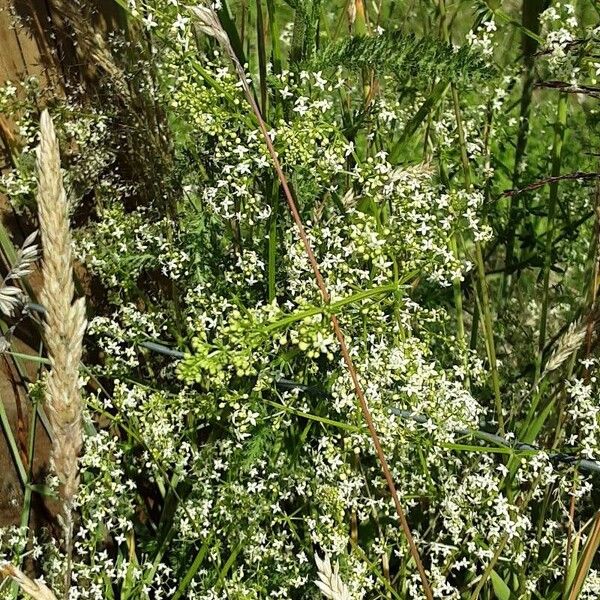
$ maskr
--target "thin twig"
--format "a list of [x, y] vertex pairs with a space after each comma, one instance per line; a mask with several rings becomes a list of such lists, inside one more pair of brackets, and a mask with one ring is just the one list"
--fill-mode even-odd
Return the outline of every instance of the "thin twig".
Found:
[[[259, 127], [265, 141], [289, 208], [305, 250], [324, 303], [329, 306], [331, 299], [307, 235], [296, 204], [259, 108], [250, 89], [245, 73], [215, 12], [211, 9], [204, 7], [193, 7], [193, 11], [200, 21], [200, 29], [217, 40], [233, 62], [247, 99], [258, 121]], [[379, 461], [397, 512], [401, 527], [409, 545], [410, 551], [419, 573], [426, 598], [432, 600], [433, 594], [423, 564], [397, 493], [395, 483], [389, 467], [361, 385], [342, 330], [336, 316], [331, 313], [330, 318], [334, 333], [338, 341], [343, 359], [351, 379]]]
[[505, 190], [502, 194], [504, 196], [512, 196], [543, 187], [543, 186], [565, 180], [596, 180], [600, 179], [600, 173], [584, 172], [576, 172], [572, 173], [546, 178], [533, 182], [527, 185], [522, 188]]
[[578, 86], [566, 82], [558, 81], [548, 81], [544, 82], [540, 81], [535, 84], [535, 88], [542, 88], [557, 89], [563, 92], [589, 95], [593, 97], [600, 97], [600, 88], [596, 87], [582, 85]]

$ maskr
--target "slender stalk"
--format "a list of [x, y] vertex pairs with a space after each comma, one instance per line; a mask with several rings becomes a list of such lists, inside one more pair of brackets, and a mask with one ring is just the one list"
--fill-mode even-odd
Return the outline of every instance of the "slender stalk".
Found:
[[[455, 277], [452, 282], [453, 288], [453, 296], [455, 307], [457, 326], [457, 340], [460, 347], [460, 351], [464, 354], [465, 358], [463, 362], [466, 370], [468, 368], [467, 351], [464, 321], [464, 317], [461, 282], [459, 278]], [[459, 257], [458, 245], [456, 239], [456, 235], [452, 235], [450, 242], [450, 247], [452, 252], [457, 259]], [[467, 370], [465, 372], [465, 377], [468, 378], [468, 373]]]
[[276, 280], [277, 258], [277, 223], [279, 199], [279, 189], [278, 180], [273, 180], [271, 188], [271, 213], [269, 225], [268, 242], [268, 299], [270, 303], [276, 298]]
[[261, 105], [262, 114], [267, 114], [267, 72], [266, 49], [266, 33], [264, 23], [262, 4], [262, 0], [256, 0], [256, 18], [257, 40], [257, 44], [259, 63], [260, 91]]
[[[594, 198], [594, 205], [595, 223], [591, 245], [591, 254], [593, 262], [593, 266], [591, 270], [591, 274], [587, 301], [590, 312], [590, 317], [587, 325], [585, 349], [585, 355], [587, 358], [591, 354], [593, 337], [595, 325], [594, 319], [591, 318], [591, 311], [596, 305], [600, 284], [600, 177], [596, 182]], [[584, 369], [584, 380], [589, 384], [590, 374], [589, 367]], [[600, 175], [600, 161], [597, 167]]]
[[[20, 519], [20, 527], [25, 531], [29, 526], [31, 511], [32, 489], [31, 485], [33, 482], [33, 470], [36, 434], [37, 412], [35, 404], [31, 410], [28, 434], [27, 451], [27, 484], [25, 487]], [[11, 592], [12, 598], [16, 599], [18, 596], [18, 582], [13, 580], [13, 586]], [[21, 555], [16, 566], [20, 569], [23, 557]]]
[[9, 450], [12, 455], [19, 478], [22, 484], [25, 486], [27, 481], [27, 474], [18, 445], [11, 428], [9, 419], [2, 401], [0, 401], [0, 428], [4, 433], [8, 446]]
[[565, 552], [565, 571], [563, 593], [563, 599], [566, 599], [568, 591], [570, 588], [575, 575], [575, 570], [573, 567], [576, 563], [578, 552], [578, 537], [573, 541], [573, 535], [575, 516], [576, 493], [578, 477], [575, 473], [569, 506], [569, 518], [567, 536], [567, 540]]
[[[476, 239], [474, 243], [475, 255], [475, 261], [479, 291], [481, 299], [481, 311], [483, 318], [483, 328], [490, 367], [496, 414], [499, 432], [503, 435], [505, 430], [495, 346], [490, 297], [486, 278], [485, 265], [481, 243]], [[472, 188], [471, 171], [466, 146], [466, 142], [462, 120], [459, 97], [456, 88], [452, 85], [451, 90], [457, 127], [465, 188], [469, 192]]]
[[271, 46], [271, 57], [273, 68], [273, 72], [277, 74], [281, 72], [282, 64], [280, 44], [279, 38], [280, 34], [276, 19], [276, 12], [274, 2], [274, 0], [267, 0], [267, 7], [269, 31]]
[[[552, 253], [554, 241], [555, 225], [555, 217], [558, 198], [558, 181], [553, 181], [550, 185], [548, 207], [548, 211], [546, 231], [546, 243], [544, 253], [543, 276], [543, 297], [538, 340], [538, 353], [535, 368], [535, 380], [539, 379], [546, 336], [549, 298], [549, 287], [550, 269], [552, 262]], [[552, 150], [552, 157], [551, 176], [556, 177], [560, 175], [562, 159], [562, 151], [566, 126], [568, 104], [567, 103], [568, 96], [562, 92], [559, 97]]]
[[[546, 342], [549, 299], [550, 275], [555, 234], [555, 218], [558, 199], [558, 191], [559, 181], [555, 179], [550, 185], [548, 204], [548, 211], [546, 229], [546, 242], [544, 251], [542, 273], [543, 280], [542, 287], [542, 304], [540, 317], [537, 350], [534, 375], [534, 388], [531, 405], [525, 422], [523, 430], [529, 429], [535, 416], [542, 394], [542, 386], [540, 380], [544, 349]], [[561, 93], [558, 102], [551, 158], [551, 174], [553, 178], [560, 175], [562, 160], [562, 152], [567, 118], [568, 98], [567, 94]]]
[[[531, 105], [535, 76], [534, 70], [535, 56], [538, 46], [537, 40], [523, 30], [522, 37], [522, 42], [524, 69], [522, 80], [522, 91], [520, 105], [519, 127], [515, 153], [512, 182], [515, 189], [520, 187], [522, 163], [526, 152], [529, 130]], [[501, 299], [506, 299], [515, 260], [515, 246], [516, 232], [518, 225], [518, 212], [519, 208], [518, 197], [510, 197], [508, 204], [508, 216], [505, 267], [501, 289]], [[527, 0], [522, 3], [522, 24], [527, 30], [538, 34], [540, 25], [539, 17], [546, 4], [545, 0]]]
[[[500, 388], [499, 376], [496, 356], [490, 297], [486, 279], [485, 264], [481, 243], [477, 240], [474, 241], [476, 271], [479, 291], [481, 299], [481, 311], [483, 318], [483, 329], [486, 342], [486, 347], [490, 366], [496, 415], [498, 422], [498, 431], [503, 435], [505, 430]], [[451, 92], [459, 140], [459, 145], [464, 184], [466, 191], [470, 191], [473, 186], [470, 165], [468, 156], [458, 93], [456, 88], [452, 83]], [[439, 7], [443, 34], [446, 41], [450, 40], [446, 15], [445, 0], [439, 0]]]
[[[463, 303], [461, 282], [459, 278], [455, 277], [452, 281], [453, 291], [453, 296], [457, 326], [457, 340], [461, 350], [464, 355], [465, 379], [466, 386], [470, 386], [468, 370], [468, 359], [464, 321]], [[459, 251], [457, 239], [457, 233], [453, 233], [449, 243], [450, 249], [455, 257], [459, 259]], [[445, 166], [440, 162], [440, 174], [442, 182], [446, 187], [449, 187], [449, 182]]]
[[[328, 291], [315, 255], [313, 251], [286, 177], [259, 109], [246, 79], [244, 70], [232, 49], [227, 35], [221, 26], [217, 15], [209, 9], [196, 7], [194, 11], [201, 22], [203, 31], [217, 39], [230, 57], [234, 65], [248, 101], [258, 121], [260, 130], [266, 144], [292, 216], [302, 242], [325, 306], [331, 304], [331, 297]], [[431, 587], [397, 492], [394, 480], [386, 458], [352, 358], [343, 332], [336, 315], [330, 313], [330, 319], [335, 336], [338, 341], [343, 359], [349, 374], [374, 446], [375, 451], [392, 497], [400, 524], [408, 543], [410, 551], [420, 576], [424, 594], [428, 600], [434, 600]]]

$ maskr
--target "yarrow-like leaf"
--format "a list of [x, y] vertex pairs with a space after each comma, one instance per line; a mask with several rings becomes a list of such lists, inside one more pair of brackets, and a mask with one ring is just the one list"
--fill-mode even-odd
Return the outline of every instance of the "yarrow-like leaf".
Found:
[[340, 67], [353, 71], [358, 71], [367, 68], [380, 72], [390, 73], [399, 81], [410, 81], [430, 84], [432, 81], [439, 80], [457, 83], [471, 80], [488, 78], [491, 74], [489, 68], [483, 60], [479, 52], [467, 45], [457, 49], [453, 45], [430, 37], [418, 38], [413, 34], [407, 34], [397, 31], [391, 31], [375, 36], [357, 36], [345, 38], [328, 46], [314, 61], [315, 68]]

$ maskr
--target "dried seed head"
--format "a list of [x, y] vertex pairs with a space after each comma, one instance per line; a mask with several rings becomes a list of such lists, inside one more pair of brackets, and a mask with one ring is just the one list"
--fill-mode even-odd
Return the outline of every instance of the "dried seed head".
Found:
[[545, 366], [545, 373], [549, 373], [559, 368], [575, 352], [580, 348], [585, 338], [587, 329], [586, 323], [578, 323], [574, 322], [569, 326], [567, 330], [559, 340], [556, 347]]
[[350, 25], [353, 25], [356, 19], [357, 10], [356, 9], [356, 5], [354, 1], [355, 0], [351, 0], [348, 5], [347, 9], [347, 13], [348, 19]]
[[339, 575], [339, 564], [337, 563], [332, 567], [328, 554], [322, 560], [316, 552], [314, 556], [318, 572], [319, 580], [315, 582], [327, 600], [351, 600], [351, 594]]
[[59, 148], [53, 124], [48, 112], [44, 111], [41, 116], [40, 144], [37, 149], [37, 162], [38, 184], [37, 200], [41, 234], [44, 255], [42, 271], [44, 278], [41, 299], [46, 310], [45, 343], [52, 367], [47, 384], [47, 410], [53, 433], [53, 445], [51, 455], [51, 462], [61, 484], [60, 494], [65, 505], [70, 505], [77, 488], [78, 478], [77, 460], [82, 444], [82, 405], [78, 382], [83, 339], [86, 323], [84, 298], [73, 302], [74, 286], [71, 243], [68, 214], [68, 205], [61, 172]]
[[36, 600], [57, 600], [55, 595], [53, 593], [45, 584], [41, 579], [35, 580], [30, 578], [17, 567], [9, 563], [5, 562], [6, 563], [0, 563], [0, 574], [10, 578], [18, 584], [22, 591], [29, 595], [32, 598]]
[[196, 17], [199, 29], [205, 34], [215, 38], [230, 54], [234, 54], [231, 48], [229, 38], [223, 28], [216, 12], [211, 8], [204, 6], [194, 6], [188, 8]]

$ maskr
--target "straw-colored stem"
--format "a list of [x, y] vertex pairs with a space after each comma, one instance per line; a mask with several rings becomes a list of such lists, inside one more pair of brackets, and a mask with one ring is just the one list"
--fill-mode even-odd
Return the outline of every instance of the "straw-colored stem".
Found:
[[[330, 305], [331, 299], [315, 255], [307, 235], [294, 198], [292, 194], [285, 174], [259, 108], [252, 93], [243, 68], [234, 51], [227, 35], [214, 11], [205, 7], [194, 7], [194, 12], [203, 31], [217, 40], [232, 60], [247, 100], [255, 115], [285, 197], [289, 209], [306, 253], [324, 304]], [[408, 543], [410, 551], [420, 577], [425, 597], [429, 600], [433, 600], [433, 592], [396, 489], [395, 483], [380, 441], [370, 410], [343, 332], [335, 314], [330, 314], [330, 321], [342, 355], [343, 360], [349, 374], [380, 465], [394, 504], [400, 524]]]

